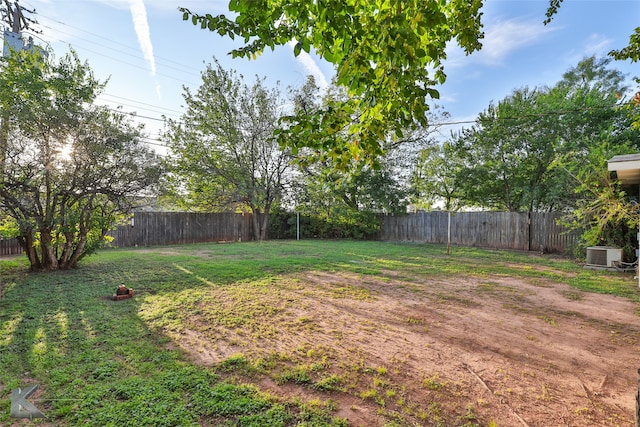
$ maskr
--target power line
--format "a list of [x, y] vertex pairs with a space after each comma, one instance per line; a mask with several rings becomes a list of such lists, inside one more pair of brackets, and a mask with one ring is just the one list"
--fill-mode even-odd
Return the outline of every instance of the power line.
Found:
[[161, 122], [165, 122], [165, 120], [161, 118], [146, 116], [135, 113], [137, 112], [132, 112], [121, 110], [116, 109], [105, 105], [105, 107], [112, 111], [113, 112], [131, 116], [135, 118], [142, 118], [155, 121]]
[[[181, 116], [181, 114], [175, 114], [167, 113], [163, 111], [149, 108], [142, 107], [125, 103], [113, 101], [104, 98], [105, 94], [101, 94], [95, 101], [101, 101], [111, 103], [116, 103], [120, 106], [126, 106], [138, 110], [142, 110], [163, 115], [165, 117], [179, 119]], [[164, 118], [155, 118], [155, 120], [164, 121]], [[135, 100], [131, 102], [136, 102]], [[110, 96], [112, 95], [107, 95]], [[172, 111], [174, 110], [169, 110]]]
[[[129, 45], [106, 37], [69, 24], [51, 17], [45, 15], [37, 14], [48, 20], [85, 33], [95, 37], [126, 48], [130, 50], [136, 51], [136, 54], [130, 54], [90, 40], [86, 40], [86, 41], [114, 50], [133, 56], [138, 57], [139, 51]], [[201, 70], [189, 66], [170, 59], [155, 55], [154, 57], [163, 61], [174, 64], [193, 71], [199, 74]], [[42, 25], [45, 27], [54, 31], [61, 31], [50, 27]], [[175, 69], [180, 71], [177, 67], [169, 67]], [[73, 34], [67, 33], [66, 34], [73, 36]]]
[[147, 137], [143, 137], [142, 139], [145, 144], [152, 145], [169, 149], [170, 147], [162, 142], [161, 140], [152, 139]]
[[[85, 46], [80, 45], [81, 49], [92, 53], [97, 54], [104, 58], [106, 58], [119, 63], [124, 64], [146, 71], [148, 71], [147, 67], [143, 65], [135, 64], [131, 62], [125, 61], [120, 58], [115, 57], [106, 55], [102, 52], [97, 51], [92, 49]], [[156, 71], [156, 75], [165, 77], [185, 85], [192, 85], [194, 82], [189, 82], [180, 78], [162, 73], [157, 73]], [[75, 50], [75, 47], [71, 43], [65, 42], [70, 48]], [[122, 52], [137, 59], [140, 57]], [[43, 27], [53, 30], [51, 27], [45, 26]], [[116, 49], [110, 49], [118, 52], [120, 52]], [[41, 40], [43, 38], [37, 37]], [[31, 33], [26, 33], [31, 35]]]
[[[155, 107], [155, 105], [138, 101], [132, 100], [132, 99], [106, 93], [105, 93], [101, 95], [103, 95], [132, 102], [139, 104], [144, 105]], [[175, 110], [167, 108], [166, 109], [167, 111], [171, 111], [180, 114], [178, 115], [182, 115], [184, 113], [181, 111]]]
[[[130, 56], [144, 61], [138, 50], [131, 47], [131, 46], [64, 22], [44, 15], [37, 14], [47, 20], [84, 33], [103, 41], [116, 45], [121, 46], [136, 53], [127, 52], [90, 39], [84, 39], [84, 41], [118, 53]], [[587, 111], [612, 108], [609, 106], [603, 106], [599, 107], [587, 107], [579, 109], [569, 109], [522, 115], [517, 116], [495, 117], [490, 119], [501, 121], [518, 120], [529, 118], [533, 119], [547, 116], [578, 113], [583, 113]], [[189, 75], [194, 75], [193, 71], [198, 72], [202, 71], [193, 67], [168, 59], [155, 55], [153, 58], [180, 66], [178, 67], [162, 64], [164, 66]], [[448, 121], [444, 122], [434, 123], [433, 126], [452, 126], [472, 124], [481, 124], [479, 118], [472, 120]], [[84, 46], [80, 45], [84, 50], [101, 55], [119, 63], [125, 64], [147, 71], [147, 67], [124, 61], [121, 59], [108, 56]], [[164, 118], [153, 117], [120, 110], [112, 110], [127, 115], [137, 118], [159, 122], [164, 122]], [[122, 104], [130, 107], [175, 117], [176, 115], [159, 110], [140, 107], [128, 104]], [[107, 94], [103, 95], [147, 106], [156, 107], [155, 105], [150, 104], [115, 95]], [[46, 25], [42, 25], [44, 28], [71, 36], [74, 36], [74, 34]], [[158, 72], [157, 74], [185, 84], [192, 84], [173, 76], [169, 76]], [[180, 114], [184, 113], [171, 109], [166, 109], [166, 111], [171, 111]], [[34, 37], [44, 41], [42, 38], [32, 33]]]
[[[502, 121], [518, 120], [530, 118], [530, 119], [567, 114], [583, 113], [588, 111], [605, 110], [613, 109], [620, 106], [616, 105], [614, 106], [600, 106], [569, 109], [563, 109], [554, 111], [550, 111], [533, 114], [527, 114], [516, 116], [494, 117], [487, 117], [487, 120]], [[434, 123], [434, 126], [451, 126], [465, 124], [479, 124], [480, 118], [472, 120], [467, 120], [443, 122]]]
[[[39, 14], [47, 20], [76, 30], [112, 44], [124, 47], [129, 50], [135, 51], [135, 54], [86, 38], [82, 41], [96, 45], [102, 48], [116, 52], [121, 55], [127, 55], [134, 58], [143, 60], [138, 50], [131, 47], [131, 46], [66, 23], [48, 16]], [[104, 95], [147, 106], [156, 107], [155, 109], [146, 108], [136, 105], [121, 103], [137, 110], [143, 110], [164, 115], [164, 116], [177, 118], [182, 112], [172, 109], [157, 109], [158, 106], [115, 95], [105, 93]], [[194, 77], [200, 70], [156, 55], [153, 57], [161, 62], [168, 62], [179, 66], [182, 68], [164, 64], [161, 66], [170, 68]], [[90, 52], [107, 58], [115, 62], [123, 64], [147, 71], [148, 67], [125, 61], [118, 57], [109, 56], [81, 44], [78, 46], [84, 51]], [[180, 78], [162, 73], [156, 73], [156, 75], [164, 77], [185, 85], [194, 85], [194, 83]], [[133, 117], [159, 122], [163, 122], [165, 119], [132, 113], [126, 113]], [[47, 25], [41, 25], [45, 28], [69, 36], [74, 37], [75, 35], [61, 29], [57, 29]], [[35, 34], [29, 34], [48, 44], [49, 42]], [[66, 42], [69, 47], [75, 49], [73, 44]], [[107, 102], [114, 102], [114, 101], [102, 98]], [[63, 39], [59, 41], [65, 43]]]
[[[168, 117], [179, 117], [182, 113], [176, 110], [170, 109], [166, 110], [171, 111], [178, 113], [178, 115], [166, 112], [162, 110], [152, 109], [147, 108], [133, 105], [129, 105], [121, 103], [120, 104], [128, 106], [134, 108], [148, 111], [156, 113], [162, 114]], [[110, 108], [112, 111], [126, 114], [136, 118], [141, 118], [154, 121], [161, 122], [165, 121], [163, 118], [153, 117], [138, 114], [133, 112], [129, 112], [121, 111]], [[152, 106], [154, 105], [122, 97], [115, 95], [105, 93], [104, 95], [113, 97], [144, 105]], [[146, 68], [133, 64], [122, 61], [116, 58], [109, 57], [109, 58], [121, 63], [122, 63], [146, 70]], [[40, 37], [36, 35], [33, 35], [45, 43], [49, 43]], [[91, 50], [84, 48], [94, 53], [100, 53]], [[103, 101], [112, 102], [107, 99], [103, 99]]]

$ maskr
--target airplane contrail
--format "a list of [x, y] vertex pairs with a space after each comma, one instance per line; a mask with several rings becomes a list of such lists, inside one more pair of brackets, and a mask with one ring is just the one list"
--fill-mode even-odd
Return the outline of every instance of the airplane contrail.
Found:
[[149, 64], [153, 76], [155, 77], [156, 73], [156, 69], [155, 60], [153, 52], [153, 48], [150, 37], [150, 31], [148, 23], [146, 9], [143, 0], [129, 0], [129, 4], [132, 17], [139, 44], [145, 59]]
[[[325, 76], [312, 56], [302, 50], [296, 58], [296, 59], [310, 75], [314, 76], [316, 83], [323, 92], [329, 85]], [[288, 45], [293, 49], [296, 43], [295, 41], [289, 41]]]

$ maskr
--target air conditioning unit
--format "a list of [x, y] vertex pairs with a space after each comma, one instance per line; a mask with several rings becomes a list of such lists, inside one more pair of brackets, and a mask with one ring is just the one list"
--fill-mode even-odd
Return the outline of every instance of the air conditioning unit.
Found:
[[607, 268], [615, 268], [615, 263], [622, 262], [622, 249], [608, 246], [594, 246], [587, 248], [586, 259], [587, 257], [586, 264], [587, 266]]

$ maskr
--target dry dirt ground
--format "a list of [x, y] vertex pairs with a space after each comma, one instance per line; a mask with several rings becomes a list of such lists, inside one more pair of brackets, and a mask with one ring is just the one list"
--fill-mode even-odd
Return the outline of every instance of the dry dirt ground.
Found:
[[[505, 277], [453, 278], [402, 277], [402, 273], [384, 272], [379, 277], [321, 272], [308, 272], [295, 277], [276, 279], [270, 284], [244, 293], [216, 288], [198, 303], [184, 323], [189, 328], [173, 331], [173, 339], [199, 364], [212, 366], [239, 355], [263, 369], [234, 379], [254, 383], [278, 397], [331, 400], [338, 416], [348, 419], [351, 426], [415, 425], [420, 426], [634, 426], [635, 399], [640, 363], [640, 321], [637, 304], [618, 297], [580, 292], [561, 283], [554, 283], [541, 279], [513, 279]], [[229, 322], [229, 313], [244, 313], [253, 318]]]

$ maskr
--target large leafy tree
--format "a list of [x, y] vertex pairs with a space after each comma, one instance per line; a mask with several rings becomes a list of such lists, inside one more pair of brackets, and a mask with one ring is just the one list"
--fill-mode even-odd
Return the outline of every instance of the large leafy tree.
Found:
[[209, 65], [202, 75], [202, 84], [195, 94], [185, 88], [184, 98], [188, 109], [180, 121], [168, 121], [167, 137], [173, 157], [174, 189], [186, 207], [197, 210], [214, 211], [245, 209], [253, 213], [254, 236], [258, 241], [266, 238], [271, 207], [280, 199], [287, 182], [291, 159], [289, 150], [282, 150], [275, 136], [281, 109], [279, 89], [267, 89], [259, 78], [251, 86], [244, 83], [243, 78], [234, 71], [226, 71], [217, 63]]
[[73, 52], [58, 61], [22, 50], [3, 59], [0, 77], [0, 109], [2, 113], [2, 179], [0, 183], [0, 208], [5, 217], [4, 234], [17, 238], [28, 257], [33, 270], [43, 269], [52, 270], [73, 268], [84, 257], [99, 248], [118, 216], [131, 210], [138, 198], [146, 194], [159, 179], [161, 169], [158, 157], [143, 143], [141, 129], [133, 126], [121, 114], [92, 104], [104, 86], [94, 78], [88, 65], [81, 62]]
[[545, 115], [545, 107], [539, 103], [540, 97], [537, 91], [525, 88], [517, 90], [496, 105], [492, 105], [478, 116], [476, 127], [462, 132], [456, 142], [456, 149], [467, 167], [459, 172], [466, 177], [460, 181], [465, 189], [465, 194], [470, 204], [511, 211], [530, 211], [548, 208], [549, 204], [545, 197], [550, 165], [554, 159], [554, 142], [556, 129], [550, 123], [549, 117]]
[[587, 58], [563, 75], [563, 80], [550, 91], [549, 97], [568, 101], [580, 114], [568, 114], [563, 118], [565, 132], [558, 149], [559, 155], [556, 166], [564, 172], [565, 186], [571, 188], [573, 194], [566, 192], [566, 200], [573, 200], [571, 211], [563, 218], [568, 227], [584, 230], [582, 242], [585, 246], [603, 244], [625, 248], [625, 256], [630, 260], [635, 257], [633, 249], [637, 247], [638, 207], [632, 200], [637, 198], [637, 188], [624, 188], [607, 172], [607, 161], [616, 155], [635, 153], [640, 150], [640, 128], [633, 123], [638, 117], [638, 106], [624, 102], [624, 76], [618, 71], [609, 68], [612, 59], [601, 59]]
[[[300, 151], [298, 161], [301, 173], [295, 203], [309, 213], [335, 217], [338, 210], [341, 214], [359, 212], [396, 213], [405, 212], [409, 199], [412, 169], [422, 149], [433, 143], [433, 136], [437, 130], [437, 125], [427, 129], [421, 128], [405, 132], [402, 138], [388, 138], [380, 142], [385, 154], [380, 156], [377, 169], [368, 165], [348, 171], [340, 169], [322, 147], [312, 150], [308, 148]], [[323, 97], [311, 76], [303, 87], [293, 91], [292, 98], [297, 118], [312, 116], [314, 112], [346, 97], [345, 91], [333, 84]], [[429, 111], [430, 117], [442, 121], [446, 114], [436, 107]], [[346, 134], [349, 130], [345, 128], [340, 132]]]
[[606, 167], [606, 156], [633, 152], [638, 131], [632, 127], [632, 119], [623, 101], [625, 93], [628, 89], [625, 83], [625, 76], [619, 71], [610, 67], [611, 59], [588, 57], [567, 71], [560, 82], [542, 94], [542, 101], [550, 111], [557, 111], [553, 124], [557, 130], [554, 146], [557, 159], [554, 164], [557, 168], [557, 178], [551, 191], [559, 198], [568, 202], [570, 207], [574, 207], [578, 197], [589, 196], [576, 193], [575, 189], [585, 178], [584, 174], [600, 175]]
[[481, 47], [481, 0], [410, 1], [404, 0], [356, 0], [347, 2], [339, 0], [306, 1], [264, 0], [233, 0], [228, 3], [232, 16], [201, 14], [182, 8], [183, 18], [223, 36], [242, 39], [245, 44], [231, 52], [233, 56], [252, 58], [265, 49], [294, 42], [294, 53], [315, 51], [322, 58], [335, 65], [337, 84], [347, 89], [347, 97], [325, 105], [310, 116], [299, 117], [298, 126], [290, 128], [300, 137], [286, 139], [293, 148], [309, 147], [319, 149], [339, 167], [346, 168], [363, 159], [373, 162], [383, 150], [382, 143], [390, 133], [400, 137], [408, 127], [427, 126], [429, 99], [439, 98], [434, 86], [446, 80], [443, 66], [448, 42], [455, 40], [468, 54]]
[[[631, 128], [626, 110], [620, 108], [619, 99], [625, 91], [624, 77], [619, 71], [609, 68], [610, 60], [591, 57], [585, 59], [564, 74], [562, 80], [551, 88], [519, 89], [498, 103], [492, 104], [480, 114], [474, 127], [462, 131], [447, 143], [457, 148], [449, 154], [455, 164], [447, 176], [448, 182], [457, 182], [462, 204], [515, 211], [561, 210], [575, 207], [580, 194], [575, 191], [580, 182], [577, 177], [591, 171], [601, 171], [606, 165], [601, 156], [618, 154], [628, 149], [636, 131]], [[435, 166], [438, 161], [436, 152], [431, 154], [424, 166]]]
[[446, 141], [441, 144], [435, 144], [422, 150], [412, 177], [412, 186], [414, 194], [414, 203], [415, 207], [430, 209], [441, 206], [448, 211], [455, 211], [463, 207], [468, 202], [463, 193], [465, 177], [463, 173], [465, 169], [463, 157], [457, 155], [456, 148], [452, 141]]
[[[303, 204], [309, 211], [328, 212], [331, 208], [354, 211], [405, 212], [409, 187], [409, 178], [406, 172], [414, 162], [427, 137], [426, 132], [416, 130], [407, 134], [403, 139], [389, 138], [381, 143], [386, 153], [380, 157], [377, 169], [368, 165], [347, 171], [337, 167], [333, 157], [326, 155], [327, 149], [320, 147], [314, 150], [306, 149], [299, 151], [298, 162], [301, 178], [296, 201], [298, 205]], [[291, 92], [295, 112], [298, 117], [308, 117], [324, 107], [346, 98], [345, 91], [339, 87], [332, 85], [324, 96], [315, 84], [313, 77], [309, 77], [304, 86]], [[348, 127], [340, 132], [344, 134], [349, 132]]]

